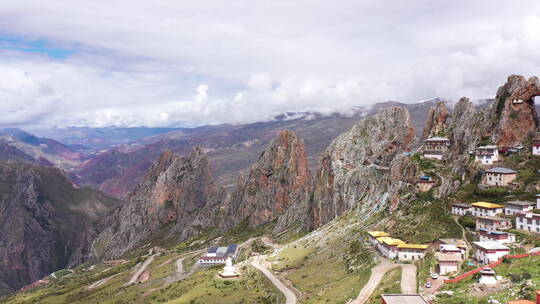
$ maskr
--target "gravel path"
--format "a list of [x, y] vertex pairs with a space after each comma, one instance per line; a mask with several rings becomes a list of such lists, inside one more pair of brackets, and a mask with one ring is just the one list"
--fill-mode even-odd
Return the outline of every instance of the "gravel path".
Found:
[[270, 280], [273, 285], [277, 288], [285, 295], [286, 299], [286, 304], [296, 304], [298, 300], [296, 295], [294, 291], [283, 284], [275, 274], [268, 269], [258, 260], [253, 260], [251, 263], [252, 266], [256, 268], [260, 271]]

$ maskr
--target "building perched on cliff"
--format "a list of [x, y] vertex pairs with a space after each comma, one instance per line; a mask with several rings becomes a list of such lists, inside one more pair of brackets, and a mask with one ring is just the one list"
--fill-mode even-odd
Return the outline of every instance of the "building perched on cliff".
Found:
[[450, 139], [443, 137], [433, 137], [425, 140], [424, 147], [423, 156], [424, 158], [442, 160], [444, 153], [449, 150], [450, 144]]
[[427, 192], [432, 189], [435, 185], [435, 182], [432, 177], [428, 176], [421, 176], [416, 182], [416, 187], [419, 192]]
[[475, 149], [475, 161], [483, 165], [490, 165], [499, 160], [499, 156], [498, 149], [496, 145], [488, 145], [484, 146], [481, 146]]
[[517, 177], [517, 172], [511, 169], [501, 167], [497, 167], [487, 170], [486, 171], [485, 184], [489, 186], [509, 186]]
[[540, 155], [540, 139], [534, 139], [532, 143], [532, 154], [538, 156]]

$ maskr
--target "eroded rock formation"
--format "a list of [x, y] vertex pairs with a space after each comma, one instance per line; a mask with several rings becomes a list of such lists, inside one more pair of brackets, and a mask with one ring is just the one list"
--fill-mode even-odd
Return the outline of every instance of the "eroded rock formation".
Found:
[[225, 195], [224, 190], [215, 186], [207, 154], [201, 148], [194, 148], [192, 154], [185, 156], [180, 156], [167, 152], [162, 153], [161, 157], [148, 171], [144, 179], [122, 203], [118, 209], [101, 223], [106, 228], [93, 243], [93, 255], [98, 258], [120, 256], [156, 233], [160, 232], [164, 240], [168, 237], [184, 240], [214, 225], [214, 215], [222, 206]]
[[279, 218], [275, 231], [278, 232], [295, 225], [305, 226], [304, 220], [311, 188], [311, 178], [308, 166], [308, 161], [304, 143], [296, 134], [291, 131], [285, 130], [280, 132], [251, 167], [247, 176], [241, 176], [228, 206], [228, 218], [231, 223], [237, 223], [248, 217], [249, 226], [254, 227], [274, 220]]
[[415, 167], [403, 153], [411, 149], [414, 138], [414, 129], [411, 123], [408, 111], [400, 107], [385, 108], [374, 116], [365, 118], [335, 140], [323, 154], [319, 168], [315, 177], [315, 182], [311, 208], [312, 212], [312, 228], [318, 227], [341, 215], [347, 210], [357, 207], [363, 208], [365, 212], [371, 213], [386, 208], [395, 208], [399, 203], [405, 188], [411, 187], [414, 180]]
[[423, 134], [422, 138], [424, 139], [436, 136], [446, 136], [445, 132], [448, 126], [448, 120], [450, 113], [446, 106], [444, 101], [438, 101], [436, 107], [431, 107], [428, 112], [425, 124], [424, 125]]
[[498, 89], [495, 102], [491, 110], [490, 117], [494, 123], [494, 131], [492, 135], [492, 141], [498, 145], [504, 147], [514, 146], [518, 145], [534, 131], [538, 125], [537, 113], [535, 108], [534, 97], [540, 95], [540, 84], [538, 78], [535, 76], [527, 80], [521, 75], [510, 75], [506, 83]]

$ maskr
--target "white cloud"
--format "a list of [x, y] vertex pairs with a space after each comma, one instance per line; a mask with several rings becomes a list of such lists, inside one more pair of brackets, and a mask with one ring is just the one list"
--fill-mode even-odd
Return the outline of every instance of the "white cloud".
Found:
[[168, 126], [226, 122], [237, 123], [268, 119], [287, 111], [346, 111], [353, 106], [388, 100], [414, 101], [437, 96], [454, 100], [460, 97], [483, 98], [492, 96], [508, 75], [514, 73], [530, 76], [540, 71], [540, 2], [533, 0], [524, 1], [518, 6], [507, 1], [474, 1], [465, 5], [454, 1], [351, 1], [258, 1], [238, 0], [233, 2], [199, 1], [193, 2], [163, 1], [158, 4], [144, 1], [58, 1], [54, 2], [7, 0], [0, 4], [0, 34], [29, 39], [44, 39], [50, 45], [75, 50], [74, 54], [62, 60], [52, 59], [45, 55], [0, 49], [0, 103], [3, 109], [0, 125], [130, 125]]

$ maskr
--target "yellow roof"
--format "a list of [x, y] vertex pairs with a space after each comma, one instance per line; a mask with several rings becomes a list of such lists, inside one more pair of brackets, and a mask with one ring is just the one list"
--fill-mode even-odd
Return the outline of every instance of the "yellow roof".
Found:
[[397, 246], [399, 247], [397, 248], [402, 248], [419, 249], [427, 249], [428, 247], [428, 245], [416, 244], [401, 244]]
[[382, 237], [387, 237], [390, 235], [382, 231], [368, 231], [368, 234], [372, 236], [373, 237], [377, 238]]
[[486, 202], [475, 202], [477, 203], [473, 203], [472, 206], [478, 207], [491, 209], [500, 208], [504, 208], [504, 206], [497, 204]]
[[389, 237], [381, 237], [376, 239], [382, 243], [384, 243], [391, 246], [402, 244], [406, 244], [402, 240], [396, 239]]

